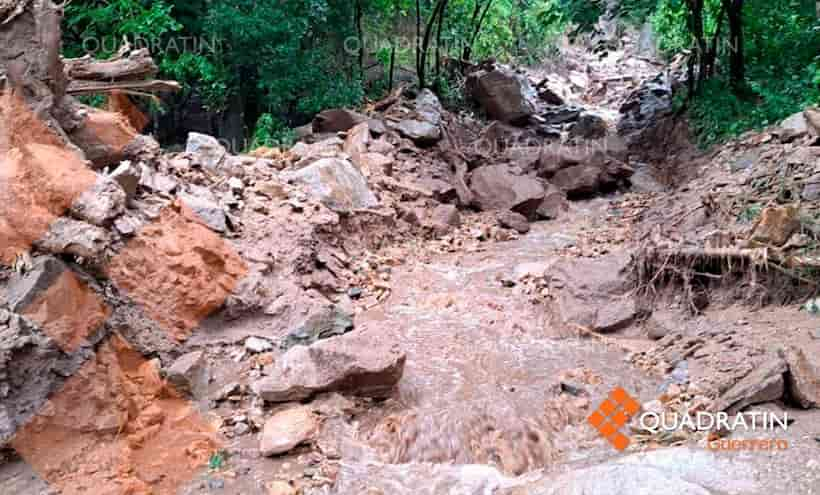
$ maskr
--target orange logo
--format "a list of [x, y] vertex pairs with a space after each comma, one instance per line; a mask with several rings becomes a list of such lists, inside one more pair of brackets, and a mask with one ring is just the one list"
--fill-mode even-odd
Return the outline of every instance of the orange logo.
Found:
[[618, 387], [611, 392], [608, 398], [603, 401], [597, 410], [588, 417], [588, 422], [600, 432], [617, 450], [622, 451], [628, 447], [630, 443], [630, 439], [618, 431], [641, 409], [639, 403], [634, 399], [622, 388]]

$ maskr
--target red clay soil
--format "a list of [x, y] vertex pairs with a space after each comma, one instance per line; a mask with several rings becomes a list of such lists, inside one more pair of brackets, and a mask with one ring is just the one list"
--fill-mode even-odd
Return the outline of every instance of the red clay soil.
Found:
[[96, 179], [95, 174], [86, 167], [80, 156], [66, 149], [59, 137], [34, 115], [20, 99], [11, 93], [0, 95], [0, 263], [11, 264], [19, 253], [28, 251], [32, 243], [40, 238], [47, 230], [52, 221], [64, 213], [78, 196], [93, 185]]
[[213, 427], [195, 409], [161, 378], [155, 365], [144, 358], [118, 336], [112, 336], [82, 368], [66, 382], [62, 390], [51, 398], [36, 417], [20, 430], [12, 441], [13, 447], [39, 475], [64, 495], [161, 495], [175, 493], [182, 484], [190, 480], [221, 446]]
[[149, 122], [149, 118], [132, 102], [128, 95], [120, 91], [113, 91], [108, 95], [107, 106], [107, 111], [118, 113], [126, 117], [131, 126], [139, 133], [146, 127]]
[[65, 270], [49, 288], [40, 294], [21, 313], [33, 321], [67, 353], [75, 352], [85, 341], [87, 337], [100, 327], [109, 315], [110, 310], [101, 298], [91, 290], [70, 270]]
[[50, 224], [66, 211], [76, 198], [95, 183], [96, 177], [76, 154], [62, 147], [49, 144], [33, 143], [8, 150], [0, 156], [0, 263], [11, 264], [17, 254], [28, 251], [31, 245], [46, 233]]
[[117, 113], [100, 110], [96, 110], [88, 113], [85, 121], [71, 136], [72, 141], [85, 151], [88, 159], [92, 161], [96, 166], [101, 167], [117, 163], [124, 158], [124, 150], [138, 136], [138, 132], [131, 125], [127, 117]]
[[124, 292], [142, 307], [145, 312], [178, 340], [182, 341], [188, 338], [201, 321], [221, 306], [247, 272], [247, 266], [231, 246], [203, 224], [190, 209], [178, 202], [163, 211], [157, 220], [143, 228], [111, 262], [107, 269], [108, 277]]

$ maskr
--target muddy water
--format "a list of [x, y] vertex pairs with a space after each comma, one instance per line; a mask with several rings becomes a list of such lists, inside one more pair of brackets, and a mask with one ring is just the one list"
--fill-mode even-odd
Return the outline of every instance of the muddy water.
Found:
[[[624, 362], [624, 352], [587, 339], [567, 338], [548, 326], [543, 306], [533, 302], [520, 286], [508, 287], [501, 280], [540, 265], [542, 273], [556, 257], [555, 250], [573, 242], [575, 236], [588, 222], [538, 223], [530, 234], [509, 242], [490, 244], [482, 251], [441, 256], [426, 264], [409, 263], [392, 273], [393, 294], [385, 304], [360, 316], [358, 326], [403, 349], [409, 357], [393, 414], [370, 425], [358, 436], [362, 441], [348, 451], [337, 488], [338, 493], [352, 493], [374, 486], [389, 487], [385, 493], [446, 493], [441, 486], [463, 487], [466, 493], [482, 493], [486, 486], [503, 486], [507, 478], [550, 467], [559, 462], [585, 455], [579, 452], [580, 445], [590, 439], [590, 430], [583, 421], [609, 389], [620, 384], [638, 395], [650, 396], [655, 386]], [[580, 398], [560, 392], [560, 379], [573, 371], [589, 396]], [[444, 466], [450, 463], [460, 466], [474, 465], [468, 470]], [[372, 463], [366, 465], [356, 460], [366, 456]], [[420, 469], [421, 462], [437, 465]], [[363, 442], [370, 455], [362, 454]]]

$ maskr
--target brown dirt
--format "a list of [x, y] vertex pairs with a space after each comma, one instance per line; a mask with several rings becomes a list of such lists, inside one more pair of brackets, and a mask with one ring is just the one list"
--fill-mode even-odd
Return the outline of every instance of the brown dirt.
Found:
[[125, 116], [128, 122], [137, 132], [141, 132], [146, 127], [149, 122], [149, 118], [132, 102], [128, 95], [120, 91], [114, 91], [109, 94], [107, 104], [107, 110]]
[[0, 262], [11, 264], [20, 252], [28, 251], [31, 245], [46, 233], [50, 224], [65, 212], [76, 198], [95, 183], [96, 177], [76, 154], [51, 144], [32, 143], [8, 150], [0, 160], [0, 220], [0, 231], [4, 240], [0, 246]]
[[163, 210], [156, 221], [144, 227], [108, 265], [107, 272], [118, 288], [143, 307], [147, 314], [162, 326], [175, 338], [181, 341], [187, 339], [203, 319], [222, 306], [248, 271], [245, 263], [225, 241], [202, 224], [193, 212], [178, 202]]
[[60, 392], [53, 396], [37, 416], [17, 433], [12, 442], [13, 447], [40, 476], [65, 495], [92, 493], [102, 495], [153, 495], [174, 493], [181, 484], [192, 478], [196, 470], [206, 464], [219, 445], [213, 426], [209, 424], [171, 387], [160, 378], [156, 366], [131, 348], [117, 335], [101, 346], [96, 356], [71, 377]]
[[65, 353], [73, 353], [84, 343], [88, 337], [102, 325], [111, 312], [103, 300], [74, 275], [70, 270], [65, 270], [47, 290], [38, 295], [36, 299], [29, 304], [21, 314], [38, 324], [46, 334], [56, 342]]

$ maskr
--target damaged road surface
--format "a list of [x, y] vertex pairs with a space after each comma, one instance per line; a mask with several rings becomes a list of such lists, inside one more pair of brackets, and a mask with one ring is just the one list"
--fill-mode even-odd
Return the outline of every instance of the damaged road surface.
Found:
[[[820, 305], [815, 278], [819, 232], [811, 219], [820, 211], [820, 157], [814, 109], [704, 155], [691, 146], [671, 110], [679, 64], [665, 70], [639, 54], [631, 32], [608, 58], [566, 47], [574, 63], [548, 74], [486, 62], [470, 69], [465, 90], [481, 118], [450, 112], [432, 91], [403, 87], [361, 110], [329, 109], [318, 114], [290, 149], [262, 148], [234, 155], [215, 137], [191, 131], [183, 151], [166, 151], [142, 131], [146, 123], [127, 96], [112, 89], [174, 90], [176, 83], [151, 79], [158, 71], [147, 51], [123, 49], [103, 66], [89, 58], [66, 59], [34, 30], [60, 18], [50, 1], [17, 2], [3, 31], [32, 40], [39, 57], [0, 47], [0, 453], [0, 494], [109, 495], [316, 495], [771, 494], [820, 492]], [[787, 429], [647, 428], [643, 414], [665, 419], [700, 413], [744, 419], [769, 414], [787, 418]], [[88, 108], [73, 97], [92, 90], [107, 94], [112, 112]], [[800, 201], [783, 200], [783, 187], [802, 197]], [[12, 60], [30, 64], [22, 79]], [[635, 76], [620, 75], [626, 63]]]

